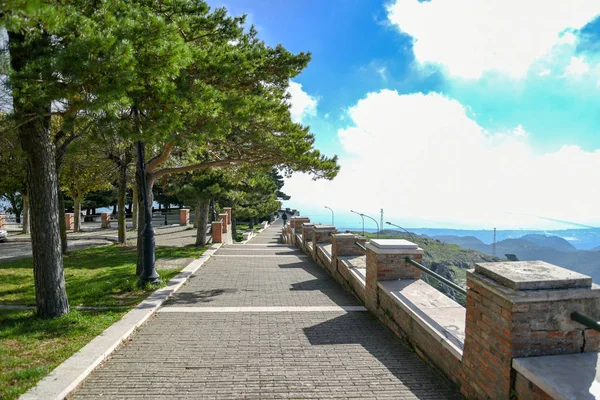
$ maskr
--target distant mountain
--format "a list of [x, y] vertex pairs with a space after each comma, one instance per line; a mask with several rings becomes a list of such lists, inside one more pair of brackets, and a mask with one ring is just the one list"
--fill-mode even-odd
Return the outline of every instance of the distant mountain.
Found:
[[[590, 250], [600, 247], [600, 228], [589, 228], [587, 229], [572, 229], [545, 231], [541, 230], [497, 230], [497, 240], [521, 238], [526, 235], [531, 234], [563, 238], [573, 245], [577, 250]], [[462, 237], [473, 236], [485, 243], [491, 244], [493, 241], [493, 230], [467, 230], [436, 228], [406, 228], [420, 235], [426, 235], [431, 237], [444, 236], [455, 236]]]
[[438, 240], [443, 242], [455, 244], [461, 247], [466, 248], [472, 248], [468, 246], [485, 246], [485, 243], [473, 236], [469, 236], [459, 237], [451, 235], [440, 235], [436, 236], [431, 237]]
[[548, 247], [552, 248], [556, 250], [569, 252], [578, 250], [570, 243], [561, 237], [555, 236], [550, 236], [539, 234], [529, 234], [519, 238], [522, 239], [527, 240], [536, 244], [543, 247]]
[[594, 251], [600, 251], [600, 246], [597, 247], [591, 250]]
[[[591, 276], [594, 282], [600, 284], [600, 251], [575, 250], [565, 241], [542, 235], [528, 235], [518, 239], [508, 239], [500, 241], [496, 243], [496, 255], [501, 257], [507, 254], [515, 254], [519, 260], [525, 261], [530, 260], [540, 260], [584, 274]], [[492, 245], [488, 245], [483, 243], [479, 244], [471, 239], [465, 240], [465, 237], [458, 237], [450, 235], [444, 235], [446, 243], [456, 244], [464, 248], [468, 248], [483, 253], [492, 255]], [[554, 244], [556, 244], [559, 249], [551, 247], [547, 245], [543, 246], [537, 243]], [[538, 241], [538, 243], [531, 241], [531, 239]]]

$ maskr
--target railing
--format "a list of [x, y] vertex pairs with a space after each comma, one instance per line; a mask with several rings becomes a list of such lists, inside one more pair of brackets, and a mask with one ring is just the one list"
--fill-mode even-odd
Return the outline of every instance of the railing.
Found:
[[426, 267], [406, 256], [406, 262], [407, 262], [420, 270], [427, 275], [435, 279], [453, 289], [457, 292], [465, 296], [467, 293], [465, 289], [455, 283], [440, 275]]
[[362, 244], [358, 242], [354, 242], [354, 245], [358, 247], [362, 250], [366, 252], [367, 251], [366, 247], [362, 245]]
[[600, 322], [593, 319], [585, 315], [578, 312], [575, 312], [571, 313], [571, 320], [572, 320], [581, 324], [591, 329], [598, 331], [600, 331]]
[[[406, 262], [407, 262], [422, 271], [426, 275], [435, 279], [451, 288], [457, 292], [465, 296], [467, 293], [465, 289], [455, 283], [440, 275], [426, 267], [406, 256]], [[360, 243], [355, 241], [354, 245], [358, 247], [362, 250], [366, 252], [367, 248]]]

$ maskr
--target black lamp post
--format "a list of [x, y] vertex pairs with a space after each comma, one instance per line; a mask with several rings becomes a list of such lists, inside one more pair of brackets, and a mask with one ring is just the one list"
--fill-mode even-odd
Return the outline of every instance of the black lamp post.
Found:
[[333, 209], [327, 206], [324, 207], [328, 209], [331, 211], [332, 215], [332, 226], [335, 226], [334, 221], [334, 213]]
[[364, 215], [355, 211], [351, 210], [349, 211], [356, 214], [359, 214], [357, 215], [361, 216], [362, 222], [362, 234], [364, 237]]
[[145, 215], [145, 221], [141, 236], [142, 236], [143, 252], [143, 269], [138, 281], [138, 286], [144, 286], [149, 283], [154, 284], [162, 283], [159, 276], [156, 271], [155, 266], [155, 243], [154, 232], [152, 226], [152, 215], [150, 211], [150, 207], [146, 183], [146, 178], [144, 148], [142, 141], [137, 141], [138, 158], [143, 204], [142, 204]]
[[394, 224], [390, 222], [386, 222], [386, 224], [399, 228], [403, 230], [407, 233], [408, 233], [412, 240], [415, 241], [414, 236], [409, 231], [402, 227], [398, 225]]
[[365, 214], [363, 214], [361, 213], [360, 215], [368, 218], [372, 220], [376, 223], [377, 229], [377, 238], [379, 238], [379, 230], [380, 232], [379, 223], [374, 218], [369, 216]]

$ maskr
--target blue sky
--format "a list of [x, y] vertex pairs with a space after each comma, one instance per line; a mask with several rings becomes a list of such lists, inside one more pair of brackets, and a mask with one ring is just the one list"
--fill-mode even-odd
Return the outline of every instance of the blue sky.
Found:
[[338, 210], [340, 223], [353, 223], [357, 219], [344, 211], [351, 208], [374, 215], [383, 207], [387, 216], [410, 226], [538, 228], [568, 228], [538, 216], [600, 226], [600, 184], [600, 31], [600, 5], [597, 1], [575, 0], [568, 2], [496, 0], [394, 0], [390, 1], [358, 0], [299, 1], [287, 0], [223, 0], [211, 2], [212, 6], [225, 6], [234, 15], [245, 13], [268, 44], [282, 44], [291, 51], [311, 51], [313, 61], [292, 84], [292, 114], [315, 133], [319, 150], [341, 156], [342, 173], [332, 182], [314, 182], [304, 176], [294, 176], [284, 188], [293, 198], [288, 204], [327, 222], [326, 204]]

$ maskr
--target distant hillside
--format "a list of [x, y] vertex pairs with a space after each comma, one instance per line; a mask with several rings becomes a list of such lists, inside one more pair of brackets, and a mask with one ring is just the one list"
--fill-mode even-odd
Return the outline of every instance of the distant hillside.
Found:
[[[591, 276], [595, 283], [600, 283], [600, 251], [577, 250], [565, 245], [560, 237], [558, 241], [552, 237], [542, 237], [545, 235], [525, 235], [541, 243], [556, 243], [560, 248], [569, 250], [563, 251], [547, 246], [543, 246], [525, 238], [515, 239], [507, 239], [496, 243], [496, 255], [501, 256], [508, 254], [515, 254], [521, 261], [534, 260], [541, 260], [578, 272]], [[462, 243], [461, 246], [467, 248], [491, 255], [493, 246], [485, 244], [478, 244], [469, 240], [465, 241], [463, 237], [454, 237], [450, 235], [445, 235], [446, 242], [454, 244]]]
[[591, 250], [594, 251], [600, 251], [600, 246], [597, 247]]
[[[544, 236], [550, 234], [554, 237], [559, 237], [567, 239], [576, 249], [583, 250], [588, 250], [600, 247], [600, 228], [590, 228], [582, 229], [577, 229], [553, 230], [552, 231], [538, 230], [497, 230], [497, 240], [500, 241], [506, 239], [517, 238], [521, 238], [526, 235], [533, 234]], [[422, 235], [427, 235], [431, 237], [435, 237], [444, 235], [462, 237], [473, 236], [485, 243], [491, 244], [493, 241], [493, 230], [466, 230], [438, 228], [407, 228], [412, 232]]]
[[[424, 257], [423, 264], [433, 271], [458, 284], [466, 288], [466, 270], [474, 268], [475, 263], [500, 261], [505, 258], [494, 257], [471, 249], [464, 248], [455, 244], [447, 243], [436, 238], [423, 237], [418, 235], [410, 236], [406, 234], [401, 234], [397, 231], [381, 231], [379, 238], [384, 239], [405, 239], [417, 243], [424, 251]], [[465, 299], [446, 288], [441, 288], [439, 284], [434, 280], [430, 279], [429, 283], [456, 300], [460, 303], [464, 305]], [[464, 238], [458, 238], [467, 241], [478, 242], [485, 246], [482, 242], [475, 238], [470, 239]], [[369, 239], [373, 239], [378, 236], [373, 233], [366, 233], [365, 236]]]
[[569, 252], [572, 251], [578, 251], [571, 243], [561, 237], [555, 236], [550, 236], [539, 234], [528, 234], [520, 238], [534, 243], [540, 246], [552, 248], [556, 250]]
[[468, 246], [485, 246], [485, 243], [473, 236], [469, 236], [459, 237], [451, 235], [439, 235], [431, 237], [446, 243], [456, 244], [461, 247], [466, 248], [472, 248]]

